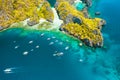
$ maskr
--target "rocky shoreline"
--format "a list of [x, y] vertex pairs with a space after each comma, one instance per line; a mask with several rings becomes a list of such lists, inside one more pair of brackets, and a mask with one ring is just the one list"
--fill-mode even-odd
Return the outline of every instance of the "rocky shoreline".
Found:
[[[103, 25], [105, 25], [105, 20], [98, 18], [94, 18], [94, 19], [89, 16], [88, 11], [88, 7], [92, 6], [92, 0], [56, 0], [55, 7], [54, 5], [56, 12], [57, 10], [57, 15], [59, 16], [60, 22], [62, 19], [63, 23], [59, 26], [59, 30], [62, 31], [66, 32], [66, 33], [79, 39], [88, 46], [95, 47], [102, 47], [103, 45], [103, 39], [101, 31]], [[0, 1], [0, 5], [3, 5], [1, 6], [0, 7], [0, 30], [2, 30], [8, 28], [11, 24], [16, 23], [22, 21], [26, 19], [29, 19], [29, 21], [27, 21], [27, 25], [32, 26], [36, 25], [37, 24], [41, 22], [39, 20], [42, 18], [51, 23], [54, 21], [54, 13], [51, 7], [49, 2], [46, 0], [32, 0], [34, 1], [27, 0], [25, 1], [23, 0], [22, 3], [26, 3], [21, 5], [21, 0], [17, 0], [16, 2], [13, 0], [8, 0], [10, 1], [5, 0], [4, 2], [1, 0]], [[96, 15], [98, 15], [101, 13], [97, 12]], [[58, 24], [56, 23], [54, 23], [54, 24]]]
[[[71, 35], [83, 41], [87, 46], [96, 47], [102, 47], [103, 45], [103, 38], [101, 32], [102, 26], [105, 25], [105, 20], [99, 18], [95, 18], [93, 19], [88, 16], [89, 15], [87, 11], [88, 5], [86, 5], [86, 6], [83, 10], [79, 11], [74, 8], [71, 3], [75, 4], [73, 2], [75, 1], [79, 1], [77, 2], [81, 4], [83, 3], [79, 0], [74, 0], [72, 3], [71, 1], [67, 0], [65, 0], [61, 1], [57, 0], [57, 4], [55, 5], [56, 11], [57, 9], [58, 15], [59, 15], [61, 20], [63, 20], [64, 23], [61, 25], [60, 30], [66, 32], [66, 33]], [[91, 0], [85, 0], [90, 2], [87, 3], [93, 3], [89, 1]], [[89, 6], [91, 6], [90, 4]]]

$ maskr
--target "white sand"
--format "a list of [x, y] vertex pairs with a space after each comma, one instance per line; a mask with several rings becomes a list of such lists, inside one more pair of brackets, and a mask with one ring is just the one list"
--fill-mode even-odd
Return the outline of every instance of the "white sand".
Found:
[[[53, 20], [53, 23], [50, 24], [51, 28], [49, 28], [48, 30], [52, 30], [52, 29], [55, 29], [58, 30], [62, 23], [63, 23], [63, 21], [59, 19], [59, 17], [56, 10], [55, 10], [55, 8], [52, 8], [54, 14], [54, 20]], [[23, 27], [26, 27], [30, 29], [35, 29], [38, 30], [38, 27], [41, 24], [45, 22], [49, 22], [47, 20], [42, 18], [39, 20], [39, 23], [33, 26], [29, 26], [27, 25], [27, 22], [29, 20], [29, 18], [23, 21], [20, 22], [23, 25]], [[19, 23], [16, 23], [12, 25], [15, 25]], [[47, 29], [45, 28], [45, 29]], [[11, 26], [12, 27], [12, 26]], [[27, 26], [28, 26], [28, 27]]]
[[53, 28], [57, 28], [58, 29], [60, 27], [63, 22], [64, 21], [60, 20], [56, 10], [54, 9], [56, 8], [52, 8], [54, 14], [53, 27]]

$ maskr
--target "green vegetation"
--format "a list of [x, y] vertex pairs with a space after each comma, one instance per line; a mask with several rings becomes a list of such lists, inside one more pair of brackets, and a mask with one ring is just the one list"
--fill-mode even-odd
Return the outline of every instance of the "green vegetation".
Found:
[[55, 18], [54, 17], [53, 13], [50, 7], [50, 5], [47, 1], [43, 0], [0, 0], [0, 26], [1, 26], [5, 28], [10, 26], [11, 24], [22, 21], [29, 18], [31, 22], [33, 21], [37, 23], [39, 22], [40, 18], [44, 18], [49, 21], [51, 21]]
[[[77, 11], [69, 2], [65, 1], [59, 1], [59, 3], [57, 7], [56, 8], [59, 14], [61, 20], [62, 19], [64, 21], [64, 25], [61, 27], [62, 29], [63, 30], [71, 35], [72, 35], [82, 40], [86, 44], [90, 46], [102, 46], [103, 39], [101, 33], [101, 28], [104, 23], [104, 21], [102, 19], [98, 18], [90, 19], [92, 18], [86, 18], [83, 12], [81, 11]], [[79, 20], [79, 23], [74, 21], [73, 18], [77, 18], [75, 19]]]

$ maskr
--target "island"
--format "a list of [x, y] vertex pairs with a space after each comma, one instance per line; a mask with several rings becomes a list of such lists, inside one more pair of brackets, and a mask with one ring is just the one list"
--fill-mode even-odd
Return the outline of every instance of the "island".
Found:
[[[8, 28], [12, 25], [19, 22], [24, 21], [26, 21], [27, 25], [33, 27], [34, 27], [34, 25], [40, 24], [42, 23], [40, 22], [45, 20], [47, 23], [44, 23], [45, 24], [49, 25], [48, 23], [52, 24], [53, 28], [57, 27], [56, 29], [67, 34], [79, 39], [80, 40], [85, 44], [88, 46], [93, 47], [102, 47], [103, 45], [103, 39], [101, 31], [102, 27], [102, 26], [106, 24], [105, 20], [98, 18], [91, 18], [91, 17], [88, 12], [88, 8], [92, 5], [92, 1], [90, 0], [56, 0], [56, 3], [52, 7], [48, 0], [0, 0], [0, 30], [3, 30]], [[45, 25], [44, 27], [46, 27]], [[43, 22], [42, 24], [43, 25]]]

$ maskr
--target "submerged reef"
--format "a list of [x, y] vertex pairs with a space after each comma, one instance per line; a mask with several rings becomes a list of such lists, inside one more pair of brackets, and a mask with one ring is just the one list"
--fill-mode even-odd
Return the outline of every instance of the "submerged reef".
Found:
[[[106, 22], [102, 19], [98, 18], [94, 18], [94, 19], [89, 17], [89, 15], [87, 11], [88, 7], [92, 5], [92, 1], [90, 0], [56, 0], [55, 7], [56, 12], [57, 10], [57, 14], [59, 17], [60, 22], [62, 19], [63, 23], [62, 24], [58, 26], [60, 31], [63, 31], [70, 35], [71, 35], [81, 40], [87, 45], [93, 47], [101, 47], [103, 44], [103, 38], [101, 32], [102, 27], [105, 23]], [[11, 0], [0, 0], [0, 30], [10, 27], [13, 23], [17, 23], [21, 21], [27, 20], [27, 25], [32, 26], [36, 25], [37, 24], [42, 22], [40, 22], [41, 20], [39, 19], [44, 19], [49, 22], [54, 24], [58, 24], [53, 20], [59, 20], [55, 18], [55, 12], [52, 8], [50, 4], [47, 0]]]

